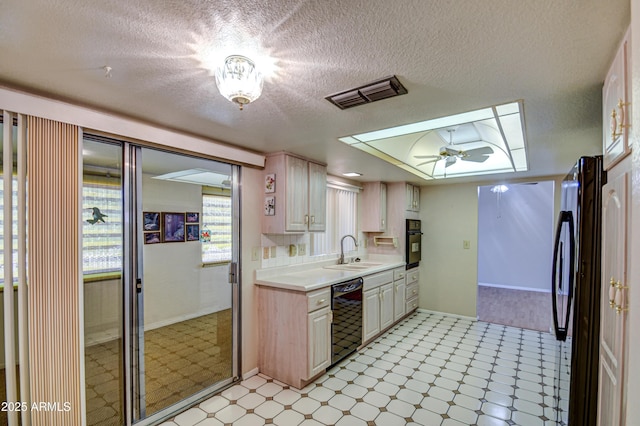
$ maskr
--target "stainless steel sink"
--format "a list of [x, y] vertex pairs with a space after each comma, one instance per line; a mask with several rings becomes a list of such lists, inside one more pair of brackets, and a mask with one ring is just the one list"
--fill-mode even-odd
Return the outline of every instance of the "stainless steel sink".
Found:
[[345, 270], [356, 271], [360, 271], [365, 270], [376, 267], [382, 265], [382, 263], [368, 262], [355, 262], [353, 263], [343, 264], [329, 265], [324, 268], [331, 269]]

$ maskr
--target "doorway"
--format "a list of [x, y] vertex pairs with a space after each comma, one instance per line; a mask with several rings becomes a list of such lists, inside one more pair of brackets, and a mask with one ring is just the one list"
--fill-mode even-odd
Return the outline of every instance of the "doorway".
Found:
[[230, 164], [86, 134], [83, 141], [83, 237], [85, 324], [85, 370], [88, 425], [152, 424], [209, 395], [238, 378], [238, 282], [229, 282], [229, 272], [238, 262], [238, 194], [239, 168]]
[[477, 311], [478, 319], [483, 321], [548, 332], [552, 324], [550, 286], [554, 223], [554, 181], [542, 181], [538, 182], [482, 186], [478, 188], [478, 294]]

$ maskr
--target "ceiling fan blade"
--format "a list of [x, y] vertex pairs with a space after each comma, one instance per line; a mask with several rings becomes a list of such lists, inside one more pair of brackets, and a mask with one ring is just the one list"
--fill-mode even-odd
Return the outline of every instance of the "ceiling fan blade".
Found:
[[469, 156], [476, 156], [493, 154], [494, 150], [490, 147], [488, 146], [484, 146], [486, 147], [482, 147], [468, 150], [469, 151], [464, 151], [465, 154]]
[[438, 155], [417, 155], [413, 158], [419, 159], [434, 158], [438, 158], [439, 160], [440, 156]]
[[465, 161], [469, 161], [479, 163], [481, 163], [487, 160], [490, 157], [487, 155], [475, 155], [473, 156], [465, 156], [461, 158], [461, 159]]
[[451, 157], [447, 157], [446, 160], [445, 168], [447, 168], [452, 165], [456, 163], [457, 157], [453, 156], [449, 156]]
[[415, 167], [419, 167], [430, 163], [434, 163], [441, 160], [442, 159], [438, 157], [440, 156], [434, 156], [439, 158], [423, 162], [416, 165]]

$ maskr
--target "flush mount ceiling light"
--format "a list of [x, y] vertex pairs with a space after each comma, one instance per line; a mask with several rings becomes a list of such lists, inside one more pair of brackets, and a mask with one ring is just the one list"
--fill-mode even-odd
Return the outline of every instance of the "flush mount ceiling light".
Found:
[[256, 100], [261, 94], [263, 86], [263, 78], [262, 74], [256, 67], [253, 61], [245, 56], [237, 55], [231, 55], [226, 58], [223, 65], [217, 68], [215, 76], [217, 86], [221, 94], [229, 100], [239, 105], [241, 111], [245, 105]]
[[509, 190], [509, 187], [505, 185], [494, 185], [490, 190], [491, 192], [496, 193], [503, 193]]
[[344, 175], [342, 176], [351, 177], [358, 177], [362, 176], [362, 174], [357, 172], [347, 172], [342, 174]]
[[450, 178], [510, 172], [524, 171], [528, 170], [523, 111], [522, 100], [440, 118], [339, 138], [340, 141], [382, 159], [426, 180]]

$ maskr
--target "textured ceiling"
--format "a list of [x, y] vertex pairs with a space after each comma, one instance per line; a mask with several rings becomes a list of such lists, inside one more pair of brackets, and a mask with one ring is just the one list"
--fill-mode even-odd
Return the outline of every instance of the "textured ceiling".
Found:
[[[240, 1], [75, 0], [71, 1], [4, 0], [0, 17], [0, 80], [2, 84], [126, 115], [265, 153], [285, 150], [328, 163], [329, 173], [363, 172], [362, 180], [411, 181], [423, 184], [417, 177], [337, 141], [339, 137], [452, 114], [523, 98], [530, 171], [497, 176], [501, 179], [565, 174], [578, 156], [601, 152], [601, 87], [610, 62], [629, 22], [630, 0], [546, 0], [526, 1], [408, 0]], [[234, 52], [270, 57], [275, 72], [266, 80], [262, 97], [242, 111], [219, 95], [209, 66], [211, 56], [224, 56]], [[323, 97], [395, 73], [410, 93], [402, 96], [342, 111], [329, 103]], [[104, 66], [112, 67], [112, 78], [105, 78]]]

